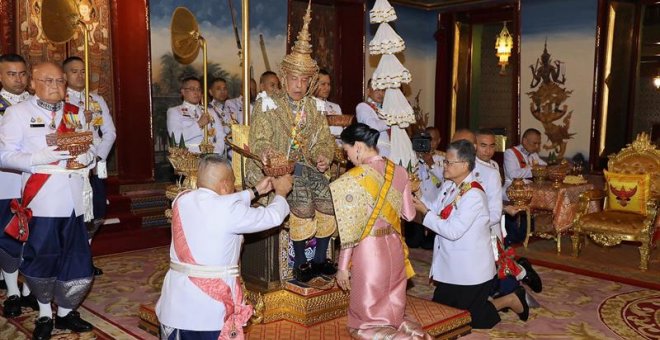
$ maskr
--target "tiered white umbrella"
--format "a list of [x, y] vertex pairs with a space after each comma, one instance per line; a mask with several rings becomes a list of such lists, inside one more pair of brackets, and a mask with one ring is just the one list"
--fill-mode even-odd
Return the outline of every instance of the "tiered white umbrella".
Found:
[[370, 11], [370, 23], [380, 25], [374, 37], [369, 44], [369, 51], [371, 55], [382, 55], [375, 71], [372, 76], [372, 87], [376, 89], [386, 89], [382, 108], [378, 114], [391, 128], [391, 146], [390, 159], [396, 163], [407, 167], [417, 165], [416, 155], [412, 148], [412, 144], [404, 128], [415, 122], [413, 109], [401, 91], [400, 86], [411, 81], [411, 74], [401, 63], [395, 54], [402, 52], [405, 48], [405, 42], [394, 30], [389, 23], [397, 19], [395, 10], [387, 0], [377, 0], [374, 6]]

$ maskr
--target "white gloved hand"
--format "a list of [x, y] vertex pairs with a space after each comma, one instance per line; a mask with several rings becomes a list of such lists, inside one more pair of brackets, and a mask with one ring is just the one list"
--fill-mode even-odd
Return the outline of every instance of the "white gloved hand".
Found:
[[90, 164], [95, 160], [96, 156], [96, 149], [94, 145], [90, 145], [89, 150], [86, 152], [77, 156], [75, 160], [79, 163], [86, 166]]
[[30, 163], [32, 166], [39, 165], [45, 165], [62, 160], [70, 159], [72, 157], [68, 150], [56, 150], [58, 146], [49, 146], [41, 150], [32, 154], [30, 159]]

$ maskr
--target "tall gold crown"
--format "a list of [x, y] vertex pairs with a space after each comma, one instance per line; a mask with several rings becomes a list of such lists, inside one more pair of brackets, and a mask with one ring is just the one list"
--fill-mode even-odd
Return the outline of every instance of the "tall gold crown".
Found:
[[311, 56], [312, 51], [311, 38], [309, 31], [309, 25], [311, 21], [311, 1], [310, 1], [303, 19], [303, 25], [297, 36], [297, 38], [292, 49], [291, 53], [285, 56], [281, 64], [281, 71], [283, 75], [290, 74], [295, 74], [312, 77], [316, 76], [319, 70], [317, 63]]

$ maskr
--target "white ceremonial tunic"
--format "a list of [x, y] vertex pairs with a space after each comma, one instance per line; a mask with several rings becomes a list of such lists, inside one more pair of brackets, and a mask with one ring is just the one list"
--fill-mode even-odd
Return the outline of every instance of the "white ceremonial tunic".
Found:
[[499, 171], [494, 168], [488, 163], [476, 158], [475, 165], [473, 172], [477, 181], [481, 184], [486, 194], [488, 202], [489, 218], [490, 226], [500, 231], [498, 234], [501, 238], [500, 222], [502, 213], [502, 185]]
[[512, 149], [507, 149], [504, 154], [504, 172], [505, 180], [504, 187], [502, 191], [502, 195], [503, 199], [508, 201], [508, 198], [506, 194], [506, 190], [512, 183], [513, 179], [518, 178], [531, 179], [532, 177], [531, 167], [535, 163], [539, 165], [547, 165], [547, 163], [541, 159], [538, 153], [534, 153], [530, 154], [522, 145], [514, 146], [523, 156], [523, 160], [526, 165], [525, 167], [521, 167], [518, 158]]
[[[46, 135], [55, 132], [50, 126], [51, 118], [51, 112], [37, 105], [37, 97], [33, 96], [28, 100], [10, 107], [6, 112], [0, 125], [0, 163], [6, 168], [22, 171], [22, 185], [24, 186], [28, 178], [42, 166], [31, 166], [31, 157], [33, 153], [38, 152], [47, 147]], [[74, 210], [77, 217], [84, 213], [83, 200], [83, 188], [84, 178], [80, 171], [66, 171], [66, 160], [62, 160], [54, 167], [59, 168], [60, 173], [51, 174], [41, 189], [29, 205], [32, 210], [33, 216], [42, 217], [70, 217]], [[59, 126], [63, 113], [63, 108], [56, 112], [54, 121], [55, 126]], [[77, 116], [83, 127], [85, 123], [84, 114], [80, 111]]]
[[483, 187], [487, 197], [489, 213], [489, 221], [491, 237], [491, 243], [495, 260], [500, 256], [497, 248], [497, 239], [503, 241], [506, 232], [502, 227], [501, 221], [503, 201], [502, 200], [502, 185], [499, 170], [497, 170], [497, 163], [491, 160], [488, 163], [476, 157], [475, 164], [475, 168], [473, 171], [477, 180]]
[[[191, 104], [185, 101], [180, 105], [169, 108], [167, 112], [167, 128], [169, 137], [173, 134], [177, 144], [178, 145], [182, 135], [186, 146], [190, 152], [199, 153], [199, 145], [202, 143], [204, 135], [203, 128], [199, 127], [197, 122], [203, 113], [203, 109], [198, 105]], [[223, 129], [221, 124], [210, 114], [214, 121], [209, 125], [215, 128], [215, 135], [209, 134], [209, 140], [214, 146], [214, 152], [222, 155], [225, 150], [225, 143], [224, 138], [226, 134]]]
[[[390, 126], [387, 125], [385, 120], [380, 119], [377, 113], [368, 103], [363, 102], [356, 105], [356, 118], [358, 123], [363, 123], [380, 132], [380, 134], [377, 145], [380, 155], [384, 157], [389, 157], [391, 149], [391, 146], [389, 134]], [[380, 106], [368, 97], [367, 101], [373, 105]]]
[[419, 164], [417, 170], [418, 177], [421, 181], [420, 188], [423, 198], [428, 202], [434, 201], [440, 194], [442, 184], [444, 180], [443, 173], [443, 163], [444, 157], [436, 153], [432, 156], [434, 163], [430, 166], [427, 164], [420, 158]]
[[[486, 194], [481, 190], [474, 188], [464, 193], [446, 220], [441, 219], [439, 215], [442, 209], [451, 203], [459, 193], [459, 187], [452, 181], [445, 181], [442, 187], [442, 195], [432, 202], [424, 202], [431, 211], [424, 216], [423, 225], [436, 233], [430, 276], [436, 281], [458, 285], [473, 285], [480, 284], [492, 279], [496, 273], [495, 262], [491, 248], [489, 217]], [[469, 183], [475, 180], [472, 173], [463, 181]]]
[[[4, 169], [1, 163], [0, 165], [0, 200], [12, 199], [21, 197], [21, 172], [16, 170]], [[14, 105], [26, 100], [30, 97], [29, 93], [26, 91], [19, 95], [15, 95], [6, 91], [5, 89], [0, 90], [0, 94], [10, 105]], [[4, 112], [0, 112], [0, 126], [4, 116]], [[4, 139], [3, 135], [0, 133], [0, 140]]]
[[[268, 207], [250, 208], [250, 194], [247, 190], [227, 195], [219, 195], [209, 189], [201, 188], [180, 196], [177, 201], [182, 228], [192, 255], [198, 265], [223, 267], [238, 265], [243, 239], [242, 234], [258, 232], [280, 225], [289, 213], [289, 207], [284, 198], [276, 195]], [[211, 298], [194, 284], [187, 275], [170, 269], [165, 277], [160, 298], [156, 306], [156, 314], [161, 324], [183, 330], [206, 331], [222, 330], [225, 311], [224, 304]], [[232, 298], [235, 290], [235, 277], [222, 277], [232, 290]], [[179, 262], [173, 243], [170, 248], [170, 261]], [[264, 254], [252, 254], [257, 257]]]
[[[314, 96], [316, 103], [317, 111], [323, 115], [341, 115], [342, 113], [341, 107], [337, 104]], [[329, 126], [330, 131], [332, 135], [336, 137], [340, 136], [340, 135], [344, 128], [340, 126]]]
[[[236, 98], [228, 99], [225, 103], [225, 112], [235, 119], [239, 124], [243, 124], [243, 99], [242, 95]], [[250, 115], [253, 111], [253, 105], [251, 102], [250, 107]]]
[[[89, 108], [92, 112], [92, 121], [89, 125], [89, 128], [93, 133], [97, 156], [106, 161], [109, 154], [116, 139], [116, 129], [113, 120], [106, 102], [101, 96], [95, 93], [91, 93], [91, 99]], [[67, 101], [79, 107], [81, 113], [85, 112], [84, 111], [86, 97], [83, 91], [77, 91], [67, 88]], [[102, 120], [101, 126], [94, 126], [94, 121], [98, 119]], [[100, 111], [95, 111], [94, 102], [98, 103]]]

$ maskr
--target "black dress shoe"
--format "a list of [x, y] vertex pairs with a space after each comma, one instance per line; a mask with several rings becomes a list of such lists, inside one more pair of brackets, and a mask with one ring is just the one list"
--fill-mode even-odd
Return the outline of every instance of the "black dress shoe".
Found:
[[529, 306], [526, 299], [526, 294], [525, 289], [521, 286], [519, 287], [518, 287], [514, 293], [516, 295], [523, 307], [523, 311], [521, 313], [517, 313], [518, 316], [521, 321], [527, 321], [529, 316]]
[[37, 319], [35, 323], [35, 328], [32, 334], [32, 340], [46, 340], [51, 338], [51, 334], [53, 329], [53, 319], [45, 316]]
[[27, 296], [21, 296], [20, 301], [21, 299], [21, 306], [23, 307], [30, 308], [35, 311], [39, 311], [39, 307], [38, 302], [34, 294], [31, 294]]
[[55, 328], [60, 329], [67, 329], [78, 333], [83, 332], [87, 332], [92, 331], [93, 327], [90, 323], [86, 321], [81, 318], [79, 312], [75, 311], [71, 311], [64, 317], [56, 316], [55, 324]]
[[301, 265], [297, 268], [294, 268], [294, 276], [297, 281], [302, 282], [304, 283], [309, 281], [316, 276], [312, 268], [311, 264], [308, 262]]
[[320, 274], [330, 276], [335, 275], [337, 271], [335, 264], [331, 261], [331, 260], [327, 259], [324, 262], [320, 263], [312, 263], [313, 270], [316, 274]]
[[94, 276], [99, 276], [103, 274], [103, 270], [95, 266], [93, 266], [93, 270]]
[[521, 281], [526, 284], [536, 293], [540, 293], [542, 290], [542, 282], [540, 277], [536, 271], [533, 268], [531, 264], [527, 258], [522, 257], [516, 261], [524, 268], [526, 272], [526, 276]]
[[11, 296], [5, 300], [3, 307], [3, 315], [7, 318], [11, 318], [16, 317], [20, 315], [22, 311], [21, 308], [21, 300], [19, 296], [17, 295], [13, 295]]

